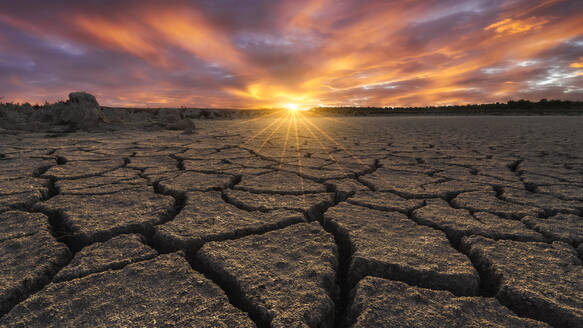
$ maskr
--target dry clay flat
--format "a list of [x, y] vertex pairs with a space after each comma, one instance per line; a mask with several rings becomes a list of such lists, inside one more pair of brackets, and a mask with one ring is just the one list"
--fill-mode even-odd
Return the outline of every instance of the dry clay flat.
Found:
[[254, 120], [197, 120], [195, 132], [130, 130], [101, 133], [82, 132], [53, 134], [26, 132], [1, 135], [0, 152], [0, 327], [63, 327], [158, 326], [197, 327], [493, 327], [583, 327], [583, 119], [576, 117], [408, 117], [328, 118], [303, 117], [280, 124], [269, 118]]

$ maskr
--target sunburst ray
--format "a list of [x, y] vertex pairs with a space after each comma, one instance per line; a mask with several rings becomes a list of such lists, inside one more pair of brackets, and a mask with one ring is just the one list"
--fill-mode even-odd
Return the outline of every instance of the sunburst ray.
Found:
[[232, 126], [245, 124], [251, 122], [258, 120], [267, 118], [277, 114], [280, 114], [285, 111], [281, 110], [276, 110], [271, 113], [267, 114], [264, 114], [258, 117], [246, 120], [234, 122], [231, 124]]
[[[273, 122], [281, 122], [276, 127], [274, 130], [272, 130], [270, 134], [266, 136], [264, 140], [260, 146], [254, 150], [255, 153], [259, 153], [264, 146], [270, 141], [272, 136], [278, 131], [285, 122], [285, 116], [283, 116]], [[252, 158], [249, 158], [241, 169], [240, 168], [237, 174], [238, 174], [245, 168], [251, 159]]]
[[270, 127], [275, 124], [280, 120], [284, 118], [283, 117], [279, 117], [281, 118], [276, 119], [271, 123], [265, 127], [256, 134], [244, 140], [241, 144], [245, 144], [253, 140], [264, 132]]
[[308, 120], [305, 121], [318, 131], [325, 137], [329, 140], [331, 141], [342, 150], [348, 154], [350, 156], [357, 162], [363, 166], [367, 166], [366, 164], [355, 155], [353, 154], [348, 150], [340, 143], [330, 136], [324, 131], [313, 123]]
[[288, 113], [288, 125], [287, 130], [282, 148], [282, 152], [280, 158], [280, 162], [278, 168], [278, 178], [281, 171], [281, 167], [282, 167], [286, 151], [287, 147], [287, 144], [289, 139], [289, 135], [291, 127], [291, 115], [292, 117], [291, 111], [289, 115]]
[[297, 122], [297, 115], [294, 115], [292, 119], [293, 119], [294, 128], [295, 132], [296, 146], [296, 150], [298, 162], [298, 174], [300, 179], [300, 183], [302, 198], [304, 208], [306, 208], [306, 200], [304, 191], [305, 191], [304, 183], [302, 173], [301, 149], [300, 148], [299, 136]]
[[344, 174], [350, 172], [340, 164], [336, 159], [329, 151], [327, 147], [323, 144], [321, 140], [304, 121], [308, 119], [302, 116], [300, 121], [304, 126], [306, 129], [313, 137], [318, 143], [323, 152], [328, 155], [328, 156]]

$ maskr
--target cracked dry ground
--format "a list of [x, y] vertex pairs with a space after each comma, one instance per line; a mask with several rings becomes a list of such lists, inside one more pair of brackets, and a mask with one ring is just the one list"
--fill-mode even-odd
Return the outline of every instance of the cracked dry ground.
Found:
[[1, 135], [0, 158], [0, 327], [82, 326], [309, 327], [489, 327], [583, 327], [583, 118], [538, 117], [307, 118], [298, 117], [249, 121], [201, 121], [195, 135], [183, 135], [176, 132], [124, 132], [51, 136], [40, 134]]

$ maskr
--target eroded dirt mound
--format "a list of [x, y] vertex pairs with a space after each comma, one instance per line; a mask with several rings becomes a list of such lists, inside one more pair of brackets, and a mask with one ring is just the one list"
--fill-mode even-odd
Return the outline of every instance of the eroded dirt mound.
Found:
[[265, 114], [265, 110], [200, 109], [188, 108], [162, 108], [158, 109], [138, 108], [121, 108], [101, 107], [95, 96], [85, 92], [73, 92], [69, 94], [68, 100], [40, 106], [27, 104], [0, 103], [0, 133], [6, 133], [12, 130], [19, 130], [35, 132], [42, 131], [63, 132], [86, 131], [125, 130], [145, 129], [150, 130], [179, 130], [187, 134], [192, 134], [196, 132], [196, 120], [217, 119], [234, 119], [260, 116]]

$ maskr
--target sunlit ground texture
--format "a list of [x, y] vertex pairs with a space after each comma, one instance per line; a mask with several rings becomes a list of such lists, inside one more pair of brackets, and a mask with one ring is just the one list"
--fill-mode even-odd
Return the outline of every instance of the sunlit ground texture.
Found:
[[358, 118], [318, 117], [287, 105], [287, 110], [248, 120], [199, 120], [195, 134], [187, 135], [177, 131], [93, 133], [0, 135], [0, 327], [82, 326], [305, 327], [436, 327], [461, 326], [582, 327], [583, 319], [583, 119], [576, 117], [393, 117]]

